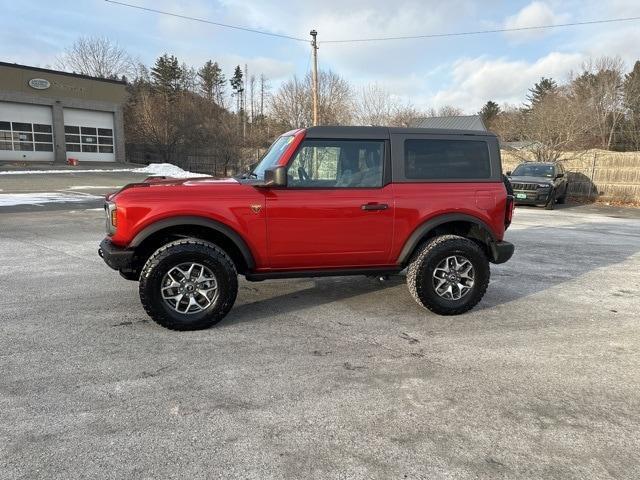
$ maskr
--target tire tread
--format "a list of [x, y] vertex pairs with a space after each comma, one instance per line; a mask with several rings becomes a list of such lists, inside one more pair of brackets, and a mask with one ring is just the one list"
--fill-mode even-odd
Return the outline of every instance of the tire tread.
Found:
[[[194, 238], [186, 238], [169, 242], [158, 249], [150, 256], [141, 271], [139, 285], [139, 294], [142, 305], [146, 312], [155, 322], [164, 327], [173, 330], [195, 330], [210, 327], [223, 319], [234, 304], [238, 289], [236, 268], [234, 263], [226, 252], [216, 245], [210, 242]], [[194, 251], [215, 257], [223, 266], [228, 273], [232, 282], [232, 292], [214, 313], [196, 322], [186, 325], [173, 319], [162, 310], [154, 307], [152, 299], [147, 296], [147, 282], [152, 271], [167, 257], [174, 254]]]
[[490, 276], [490, 271], [487, 267], [488, 274], [484, 282], [477, 284], [477, 289], [473, 294], [477, 297], [477, 301], [464, 304], [457, 308], [443, 308], [438, 305], [423, 301], [418, 291], [425, 281], [423, 264], [427, 258], [431, 255], [434, 250], [447, 243], [451, 243], [451, 248], [461, 247], [462, 246], [472, 248], [480, 255], [485, 256], [485, 254], [479, 246], [471, 240], [457, 235], [445, 234], [433, 238], [426, 242], [414, 255], [408, 266], [407, 273], [407, 283], [409, 291], [416, 302], [420, 305], [437, 314], [444, 315], [457, 315], [465, 312], [473, 308], [483, 297], [488, 287]]

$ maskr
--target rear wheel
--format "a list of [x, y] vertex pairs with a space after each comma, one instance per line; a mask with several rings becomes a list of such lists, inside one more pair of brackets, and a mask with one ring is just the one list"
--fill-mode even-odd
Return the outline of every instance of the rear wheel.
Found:
[[223, 250], [211, 243], [196, 239], [181, 239], [167, 244], [156, 251], [148, 260], [143, 268], [140, 278], [139, 290], [142, 305], [154, 321], [167, 328], [175, 330], [196, 330], [210, 327], [223, 319], [234, 304], [238, 289], [237, 272], [231, 259]]
[[422, 246], [409, 265], [407, 273], [407, 284], [412, 295], [419, 304], [435, 313], [443, 315], [455, 315], [463, 313], [471, 309], [482, 299], [489, 283], [490, 271], [487, 257], [483, 250], [474, 242], [466, 238], [454, 235], [444, 235], [432, 239]]

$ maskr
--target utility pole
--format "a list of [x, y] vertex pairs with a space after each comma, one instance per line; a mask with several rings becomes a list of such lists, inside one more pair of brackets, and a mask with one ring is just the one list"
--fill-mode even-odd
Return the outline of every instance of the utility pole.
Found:
[[313, 126], [318, 126], [318, 87], [317, 52], [318, 48], [317, 43], [317, 30], [311, 30], [309, 34], [313, 37], [311, 42], [313, 58], [312, 75], [312, 97], [313, 111]]

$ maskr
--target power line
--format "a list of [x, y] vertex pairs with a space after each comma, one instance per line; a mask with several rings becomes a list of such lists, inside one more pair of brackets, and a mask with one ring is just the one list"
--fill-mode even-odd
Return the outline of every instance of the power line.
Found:
[[310, 40], [297, 37], [254, 29], [246, 27], [226, 24], [205, 19], [178, 14], [140, 6], [114, 0], [105, 0], [106, 2], [132, 8], [140, 10], [173, 17], [200, 22], [217, 26], [227, 28], [249, 32], [263, 35], [282, 38], [291, 40], [304, 42], [306, 43]]
[[640, 16], [636, 17], [629, 17], [589, 21], [547, 25], [506, 28], [487, 30], [446, 33], [442, 33], [388, 37], [357, 38], [353, 39], [325, 40], [318, 43], [348, 43], [397, 40], [419, 39], [428, 38], [448, 37], [476, 35], [496, 33], [511, 32], [547, 29], [576, 26], [609, 23], [640, 20]]
[[[323, 43], [350, 43], [418, 39], [448, 37], [480, 35], [487, 34], [539, 30], [588, 25], [614, 23], [634, 21], [640, 20], [640, 16], [628, 17], [556, 24], [529, 26], [522, 27], [491, 29], [474, 31], [454, 32], [414, 35], [343, 39], [328, 40], [318, 41], [318, 44]], [[289, 35], [281, 34], [208, 20], [201, 18], [188, 16], [127, 3], [114, 0], [105, 0], [106, 2], [153, 13], [204, 23], [221, 27], [269, 36], [303, 42], [307, 43], [310, 40]]]

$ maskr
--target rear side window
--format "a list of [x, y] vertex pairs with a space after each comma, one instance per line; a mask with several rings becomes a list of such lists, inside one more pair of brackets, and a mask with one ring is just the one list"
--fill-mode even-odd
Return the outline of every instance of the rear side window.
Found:
[[458, 140], [423, 139], [407, 139], [404, 143], [404, 163], [406, 179], [425, 180], [454, 179], [489, 179], [491, 175], [491, 169], [488, 145], [485, 141]]

